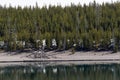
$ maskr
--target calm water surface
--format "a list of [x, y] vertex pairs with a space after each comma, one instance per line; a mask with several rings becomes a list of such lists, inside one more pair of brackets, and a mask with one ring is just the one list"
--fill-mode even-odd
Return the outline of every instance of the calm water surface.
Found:
[[12, 66], [0, 67], [0, 80], [120, 80], [120, 64], [100, 64], [98, 65], [99, 64], [89, 65], [71, 65], [65, 66], [61, 65], [53, 66], [46, 66], [42, 65], [42, 66], [37, 64], [36, 66], [36, 64], [34, 65], [18, 66]]

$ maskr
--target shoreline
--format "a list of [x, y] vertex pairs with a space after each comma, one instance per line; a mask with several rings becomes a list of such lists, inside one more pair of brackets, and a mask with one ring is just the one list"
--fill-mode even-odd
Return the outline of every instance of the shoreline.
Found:
[[67, 61], [63, 62], [16, 62], [12, 63], [14, 62], [10, 63], [0, 63], [0, 67], [11, 66], [33, 66], [37, 67], [35, 66], [40, 67], [54, 66], [60, 66], [58, 65], [63, 66], [69, 66], [82, 65], [106, 65], [110, 64], [108, 65], [120, 64], [120, 61], [106, 61], [108, 62], [104, 61], [96, 61], [98, 62], [94, 61]]
[[[13, 54], [15, 53], [10, 54], [6, 52], [1, 52], [0, 55], [0, 63], [9, 63], [24, 62], [68, 62], [73, 61], [73, 62], [77, 61], [84, 62], [86, 61], [87, 63], [87, 61], [92, 62], [105, 62], [103, 61], [108, 62], [116, 62], [116, 61], [120, 62], [120, 52], [114, 53], [109, 52], [111, 51], [93, 52], [95, 51], [83, 52], [75, 52], [75, 54], [71, 54], [71, 52], [69, 51], [65, 51], [65, 53], [50, 51], [48, 52], [47, 52], [44, 54], [48, 57], [46, 58], [34, 58], [33, 55], [34, 57], [33, 53], [27, 53], [23, 52], [19, 54]], [[27, 56], [32, 55], [29, 57]]]

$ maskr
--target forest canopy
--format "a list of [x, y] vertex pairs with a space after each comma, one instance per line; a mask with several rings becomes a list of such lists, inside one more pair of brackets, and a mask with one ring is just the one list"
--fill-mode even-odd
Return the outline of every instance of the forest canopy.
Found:
[[[36, 4], [36, 7], [27, 7], [21, 8], [20, 6], [16, 8], [14, 8], [10, 6], [9, 8], [5, 7], [0, 7], [0, 41], [3, 41], [8, 44], [6, 45], [13, 48], [10, 49], [16, 48], [14, 49], [20, 49], [20, 48], [16, 42], [17, 41], [24, 41], [27, 43], [31, 43], [34, 48], [36, 48], [40, 45], [41, 45], [42, 40], [45, 40], [46, 44], [46, 49], [50, 50], [52, 49], [56, 49], [60, 50], [65, 49], [69, 49], [73, 48], [76, 50], [119, 50], [120, 42], [120, 2], [110, 3], [96, 4], [98, 3], [94, 2], [87, 5], [80, 6], [82, 5], [77, 5], [71, 4], [71, 6], [62, 7], [60, 6], [49, 6], [49, 9], [45, 6], [41, 8], [39, 8]], [[52, 46], [52, 41], [55, 40], [56, 42], [56, 46]], [[37, 41], [37, 40], [40, 40], [39, 45]]]

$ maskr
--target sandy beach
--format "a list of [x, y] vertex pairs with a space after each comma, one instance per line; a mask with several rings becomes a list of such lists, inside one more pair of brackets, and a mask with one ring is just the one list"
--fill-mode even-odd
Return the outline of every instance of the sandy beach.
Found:
[[109, 52], [111, 51], [97, 52], [92, 51], [86, 52], [75, 52], [75, 54], [71, 54], [71, 53], [70, 51], [60, 52], [51, 51], [44, 53], [46, 57], [40, 57], [34, 58], [34, 53], [27, 53], [23, 52], [18, 54], [19, 53], [13, 53], [15, 52], [10, 53], [6, 52], [1, 52], [0, 55], [0, 63], [9, 62], [28, 62], [30, 61], [32, 62], [39, 61], [37, 62], [42, 61], [120, 61], [120, 52], [114, 53]]
[[109, 52], [111, 51], [97, 52], [92, 51], [86, 52], [75, 52], [75, 54], [71, 54], [71, 52], [70, 51], [60, 52], [50, 51], [43, 54], [48, 57], [43, 58], [45, 57], [39, 58], [41, 57], [35, 58], [34, 57], [34, 52], [24, 52], [20, 53], [12, 52], [13, 53], [5, 52], [0, 52], [0, 67], [8, 66], [12, 66], [19, 65], [17, 66], [21, 65], [19, 66], [23, 65], [24, 66], [29, 65], [33, 66], [36, 65], [41, 66], [41, 65], [45, 66], [64, 65], [91, 65], [95, 64], [93, 65], [98, 64], [112, 64], [110, 63], [114, 64], [115, 63], [120, 64], [120, 52], [114, 53]]

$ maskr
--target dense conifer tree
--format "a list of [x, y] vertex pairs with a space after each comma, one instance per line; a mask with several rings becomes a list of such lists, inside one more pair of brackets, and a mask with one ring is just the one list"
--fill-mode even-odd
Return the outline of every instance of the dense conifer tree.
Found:
[[[110, 50], [119, 50], [120, 36], [120, 9], [120, 2], [110, 3], [104, 3], [100, 5], [95, 2], [94, 2], [87, 5], [80, 6], [82, 5], [77, 5], [71, 4], [71, 6], [62, 7], [60, 6], [49, 6], [49, 9], [45, 6], [41, 8], [40, 9], [36, 3], [36, 7], [27, 7], [21, 8], [19, 5], [16, 9], [10, 6], [9, 8], [5, 7], [0, 7], [0, 41], [4, 41], [9, 43], [9, 48], [12, 49], [17, 49], [18, 45], [12, 44], [15, 43], [13, 38], [11, 37], [13, 34], [10, 35], [10, 29], [16, 29], [17, 41], [25, 41], [32, 44], [33, 46], [34, 47], [39, 45], [35, 45], [37, 39], [40, 40], [40, 44], [44, 38], [46, 41], [46, 49], [50, 50], [52, 46], [52, 39], [56, 39], [57, 48], [55, 48], [60, 50], [64, 48], [62, 47], [65, 47], [65, 49], [70, 49], [73, 47], [77, 50], [97, 50], [101, 49], [108, 50], [110, 49], [111, 41], [111, 39], [114, 39], [115, 48]], [[35, 26], [37, 26], [37, 30], [36, 28]], [[35, 32], [38, 31], [38, 33]], [[34, 24], [37, 23], [36, 25]]]

